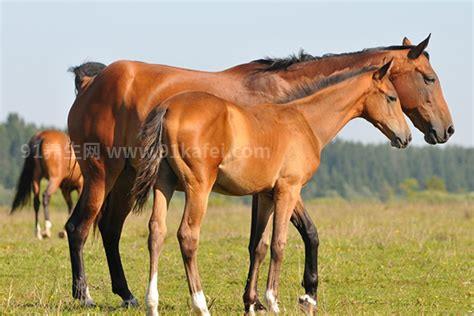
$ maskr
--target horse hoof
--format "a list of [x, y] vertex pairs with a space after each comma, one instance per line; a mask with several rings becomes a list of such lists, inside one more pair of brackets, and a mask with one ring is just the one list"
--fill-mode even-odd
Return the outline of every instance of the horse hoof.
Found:
[[62, 239], [63, 239], [68, 236], [67, 235], [66, 231], [61, 231], [58, 233], [58, 237]]
[[91, 308], [96, 307], [96, 305], [94, 301], [90, 298], [89, 298], [82, 300], [82, 305], [87, 308]]
[[299, 302], [299, 306], [302, 312], [306, 315], [316, 315], [317, 305], [317, 301], [309, 295], [307, 294], [300, 296], [298, 300]]
[[43, 232], [42, 235], [43, 238], [50, 238], [51, 237], [51, 233], [49, 232]]
[[147, 310], [146, 315], [149, 316], [159, 316], [158, 310], [157, 309], [153, 309], [151, 310]]
[[132, 297], [133, 298], [129, 299], [123, 301], [121, 306], [124, 308], [129, 308], [138, 307], [139, 305], [138, 300], [136, 298]]
[[257, 299], [255, 303], [251, 304], [248, 309], [245, 313], [245, 315], [251, 316], [255, 316], [258, 314], [266, 314], [267, 310], [265, 306]]
[[277, 300], [272, 290], [267, 290], [265, 297], [267, 302], [267, 304], [269, 307], [270, 313], [277, 314], [281, 313], [280, 312], [280, 311]]

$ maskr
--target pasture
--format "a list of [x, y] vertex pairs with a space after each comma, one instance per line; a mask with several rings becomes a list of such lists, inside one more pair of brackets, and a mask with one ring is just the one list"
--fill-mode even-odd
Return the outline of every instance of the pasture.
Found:
[[[439, 203], [396, 201], [386, 203], [365, 201], [351, 202], [340, 200], [316, 200], [306, 204], [319, 230], [320, 240], [320, 271], [319, 314], [439, 314], [466, 314], [473, 311], [474, 203], [471, 198]], [[122, 257], [130, 288], [140, 301], [140, 308], [128, 310], [119, 308], [121, 300], [111, 292], [110, 280], [100, 237], [94, 239], [91, 231], [85, 249], [86, 270], [92, 295], [98, 305], [93, 309], [84, 309], [72, 300], [70, 292], [71, 277], [67, 241], [56, 236], [66, 219], [66, 209], [57, 207], [52, 211], [53, 239], [37, 241], [33, 235], [33, 212], [30, 208], [9, 217], [7, 207], [0, 210], [0, 314], [107, 314], [141, 314], [145, 311], [144, 298], [148, 276], [147, 226], [148, 214], [131, 215], [126, 223], [121, 244]], [[242, 295], [246, 277], [248, 261], [247, 246], [249, 234], [250, 207], [242, 204], [211, 203], [202, 230], [198, 258], [204, 289], [212, 315], [243, 314]], [[175, 235], [182, 211], [182, 200], [174, 199], [168, 217], [169, 233], [161, 256], [159, 269], [160, 312], [164, 315], [190, 314], [189, 297], [183, 265]], [[290, 228], [290, 236], [284, 259], [279, 297], [284, 314], [298, 314], [296, 300], [304, 291], [300, 285], [304, 262], [303, 244], [294, 228]], [[260, 296], [263, 301], [269, 255], [260, 275]]]

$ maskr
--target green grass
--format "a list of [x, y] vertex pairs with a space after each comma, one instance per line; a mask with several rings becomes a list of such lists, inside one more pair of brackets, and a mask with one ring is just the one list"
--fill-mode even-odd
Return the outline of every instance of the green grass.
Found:
[[[474, 211], [472, 201], [455, 201], [435, 203], [396, 201], [385, 204], [377, 202], [347, 202], [339, 200], [319, 200], [307, 205], [318, 227], [321, 241], [320, 258], [319, 312], [323, 314], [470, 314], [474, 309], [473, 267], [474, 257]], [[70, 290], [71, 277], [67, 242], [56, 237], [66, 218], [66, 210], [53, 212], [54, 239], [39, 241], [33, 238], [33, 212], [26, 210], [9, 217], [5, 208], [0, 210], [0, 314], [57, 314], [61, 313], [126, 314], [141, 314], [145, 311], [143, 301], [147, 284], [148, 256], [146, 245], [148, 214], [128, 217], [121, 244], [122, 255], [129, 286], [142, 305], [138, 309], [126, 310], [119, 308], [120, 298], [112, 294], [107, 266], [100, 239], [90, 237], [85, 249], [85, 262], [91, 293], [98, 306], [94, 309], [83, 309], [71, 299]], [[241, 299], [248, 262], [247, 248], [250, 214], [248, 206], [219, 203], [210, 208], [202, 229], [199, 253], [199, 265], [205, 293], [209, 302], [214, 301], [210, 312], [215, 315], [242, 314], [243, 306]], [[168, 216], [169, 234], [160, 261], [159, 287], [160, 295], [160, 313], [165, 314], [189, 314], [189, 298], [183, 265], [175, 235], [181, 213], [181, 202], [173, 203]], [[304, 262], [303, 245], [294, 228], [290, 228], [290, 236], [283, 266], [280, 290], [280, 305], [287, 314], [298, 314], [296, 299], [304, 292], [300, 285]], [[268, 259], [261, 272], [260, 292], [264, 293]]]

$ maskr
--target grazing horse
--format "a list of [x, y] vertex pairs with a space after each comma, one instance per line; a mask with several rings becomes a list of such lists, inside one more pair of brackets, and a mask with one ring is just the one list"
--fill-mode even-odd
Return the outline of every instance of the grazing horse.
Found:
[[[78, 95], [69, 113], [68, 126], [72, 141], [79, 146], [79, 152], [85, 143], [97, 143], [100, 147], [100, 156], [80, 160], [85, 183], [83, 193], [66, 226], [68, 231], [72, 273], [72, 295], [86, 304], [94, 303], [88, 292], [83, 259], [83, 247], [93, 222], [97, 219], [105, 250], [112, 282], [112, 290], [122, 298], [125, 305], [135, 304], [136, 300], [128, 288], [119, 253], [119, 243], [123, 224], [132, 207], [131, 189], [137, 172], [130, 162], [136, 142], [138, 130], [151, 110], [173, 95], [186, 91], [203, 91], [241, 105], [254, 105], [266, 102], [277, 102], [287, 96], [289, 92], [308, 81], [320, 81], [333, 74], [369, 66], [381, 66], [393, 58], [393, 63], [390, 78], [399, 95], [403, 110], [417, 127], [425, 134], [426, 141], [433, 144], [447, 141], [454, 131], [452, 120], [437, 77], [429, 62], [428, 55], [424, 50], [428, 44], [429, 37], [416, 46], [405, 39], [403, 45], [368, 49], [354, 53], [334, 54], [316, 57], [303, 53], [288, 59], [263, 59], [244, 64], [219, 72], [205, 72], [131, 61], [121, 61], [111, 64], [87, 82], [85, 89]], [[305, 243], [305, 269], [302, 283], [308, 296], [316, 299], [318, 280], [317, 268], [318, 244], [316, 229], [310, 217], [301, 204], [298, 203], [291, 220], [302, 236]], [[252, 214], [257, 214], [254, 206]]]
[[[270, 267], [268, 276], [266, 298], [272, 312], [278, 313], [277, 295], [279, 278], [290, 218], [300, 197], [301, 188], [309, 181], [319, 166], [322, 149], [349, 120], [360, 116], [369, 121], [391, 140], [392, 145], [399, 148], [407, 146], [411, 139], [410, 131], [405, 119], [394, 87], [388, 78], [389, 62], [378, 70], [371, 67], [330, 77], [322, 83], [309, 82], [291, 92], [285, 100], [291, 102], [279, 105], [269, 103], [250, 107], [244, 107], [203, 92], [187, 92], [170, 98], [147, 119], [140, 136], [146, 154], [142, 160], [137, 161], [137, 179], [132, 191], [136, 199], [137, 210], [141, 209], [147, 200], [149, 191], [154, 188], [154, 203], [149, 225], [150, 276], [146, 300], [149, 314], [158, 315], [158, 292], [157, 283], [158, 259], [166, 234], [166, 222], [167, 208], [173, 193], [177, 189], [185, 192], [185, 205], [182, 220], [177, 234], [184, 263], [194, 311], [202, 316], [209, 314], [198, 271], [197, 256], [201, 222], [207, 209], [208, 197], [211, 191], [237, 196], [258, 194], [260, 204], [256, 234], [258, 239], [266, 226], [273, 207], [274, 212]], [[249, 301], [249, 310], [253, 312], [255, 301]]]
[[[70, 138], [63, 132], [55, 130], [45, 130], [35, 134], [30, 140], [28, 144], [28, 155], [25, 159], [22, 171], [17, 186], [16, 192], [10, 213], [14, 212], [28, 203], [30, 199], [31, 192], [33, 192], [34, 198], [33, 204], [35, 213], [35, 234], [38, 239], [47, 238], [51, 237], [51, 229], [52, 225], [49, 214], [49, 203], [51, 195], [55, 193], [59, 187], [67, 205], [70, 214], [74, 205], [71, 196], [72, 191], [76, 190], [81, 193], [83, 185], [83, 179], [73, 151], [70, 146]], [[46, 189], [43, 193], [43, 203], [45, 222], [45, 229], [42, 233], [39, 221], [40, 197], [40, 183], [43, 178], [47, 178], [48, 182]], [[64, 232], [60, 232], [60, 237], [64, 237]]]

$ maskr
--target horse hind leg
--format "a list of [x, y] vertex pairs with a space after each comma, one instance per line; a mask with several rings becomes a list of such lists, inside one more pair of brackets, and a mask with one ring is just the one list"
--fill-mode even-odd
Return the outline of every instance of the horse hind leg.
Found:
[[270, 229], [269, 220], [273, 211], [273, 202], [268, 194], [261, 194], [254, 196], [252, 208], [252, 226], [249, 247], [250, 262], [249, 269], [245, 291], [243, 297], [246, 315], [254, 315], [259, 312], [264, 312], [266, 309], [262, 303], [258, 300], [258, 291], [257, 289], [259, 269], [266, 255], [269, 245], [269, 237]]
[[102, 208], [98, 225], [102, 238], [103, 244], [105, 251], [111, 279], [113, 293], [118, 295], [123, 299], [122, 307], [138, 306], [138, 302], [129, 289], [121, 261], [119, 245], [121, 235], [124, 222], [131, 210], [132, 206], [132, 197], [130, 194], [135, 177], [135, 173], [134, 169], [127, 167], [121, 174], [115, 184], [108, 196]]
[[185, 207], [180, 226], [178, 230], [178, 238], [187, 276], [189, 290], [192, 297], [192, 307], [195, 313], [199, 315], [210, 315], [207, 305], [205, 296], [202, 289], [198, 268], [197, 259], [197, 252], [199, 241], [201, 223], [207, 209], [208, 198], [213, 184], [215, 180], [215, 177], [199, 181], [195, 179], [185, 190], [185, 196], [186, 198]]
[[35, 180], [33, 180], [33, 190], [34, 198], [33, 203], [35, 215], [35, 236], [40, 240], [44, 239], [43, 238], [41, 231], [41, 227], [39, 219], [40, 203], [40, 196], [39, 198], [40, 192], [40, 186], [39, 181]]
[[154, 190], [153, 210], [149, 222], [149, 230], [148, 247], [150, 255], [150, 265], [149, 284], [145, 298], [149, 316], [150, 315], [158, 315], [159, 294], [158, 291], [158, 264], [159, 256], [163, 246], [167, 231], [166, 220], [168, 206], [175, 189], [177, 181], [176, 177], [169, 166], [166, 162], [162, 162], [158, 173], [159, 177], [155, 185]]
[[305, 267], [302, 285], [305, 289], [305, 294], [299, 297], [299, 305], [301, 310], [307, 315], [312, 315], [316, 313], [317, 303], [318, 271], [318, 253], [319, 241], [317, 229], [306, 210], [302, 201], [300, 199], [291, 217], [291, 221], [298, 231], [304, 241], [305, 247]]
[[[72, 191], [70, 188], [62, 187], [61, 188], [61, 192], [66, 203], [68, 208], [68, 215], [70, 215], [72, 211], [73, 207], [73, 203], [71, 195]], [[63, 227], [63, 230], [58, 233], [58, 237], [61, 238], [65, 238], [67, 234], [65, 229]]]
[[[92, 173], [88, 168], [83, 168], [90, 173], [89, 177], [85, 177], [85, 184], [79, 200], [74, 209], [66, 224], [66, 228], [68, 240], [73, 280], [72, 285], [72, 293], [74, 298], [78, 299], [86, 306], [93, 306], [94, 302], [90, 296], [84, 269], [83, 248], [89, 233], [90, 228], [101, 208], [105, 197], [110, 189], [109, 185], [113, 185], [117, 177], [109, 178], [109, 182], [106, 181], [106, 173], [102, 165], [97, 165]], [[107, 176], [112, 177], [113, 173], [109, 172]]]
[[43, 194], [43, 205], [45, 221], [45, 229], [41, 235], [45, 238], [50, 238], [51, 236], [51, 231], [52, 223], [50, 219], [49, 208], [50, 199], [52, 195], [56, 192], [60, 185], [61, 181], [57, 178], [50, 178], [48, 182], [47, 188]]

